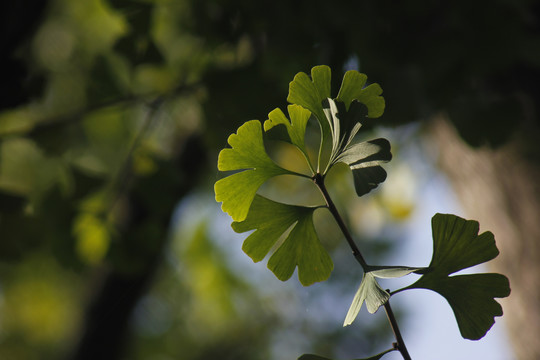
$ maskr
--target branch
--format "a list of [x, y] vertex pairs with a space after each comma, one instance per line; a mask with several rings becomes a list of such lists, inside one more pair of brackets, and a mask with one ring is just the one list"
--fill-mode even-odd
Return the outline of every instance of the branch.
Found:
[[355, 243], [349, 231], [337, 209], [330, 196], [324, 184], [324, 177], [320, 173], [316, 173], [312, 178], [314, 182], [317, 186], [321, 192], [326, 203], [327, 207], [333, 216], [345, 237], [352, 251], [353, 255], [360, 264], [365, 272], [369, 267], [362, 255], [359, 249]]
[[390, 305], [389, 300], [384, 304], [385, 310], [397, 343], [395, 345], [396, 349], [400, 352], [405, 360], [411, 360], [411, 359], [400, 331], [395, 317]]
[[[351, 235], [329, 194], [324, 184], [324, 176], [317, 172], [312, 179], [321, 192], [326, 203], [327, 207], [333, 216], [344, 235], [346, 240], [350, 247], [354, 256], [360, 264], [365, 272], [369, 271], [370, 267], [366, 262]], [[384, 305], [385, 310], [396, 341], [394, 344], [394, 348], [400, 352], [404, 360], [411, 360], [411, 358], [405, 344], [395, 317], [388, 300]]]

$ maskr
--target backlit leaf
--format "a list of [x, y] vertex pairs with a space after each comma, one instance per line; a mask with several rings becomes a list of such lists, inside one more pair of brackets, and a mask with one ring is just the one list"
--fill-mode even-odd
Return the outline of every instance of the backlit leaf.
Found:
[[390, 297], [390, 294], [386, 291], [382, 289], [376, 280], [374, 274], [370, 272], [364, 273], [364, 275], [361, 283], [354, 297], [351, 305], [345, 319], [343, 326], [347, 326], [351, 324], [357, 316], [365, 300], [368, 312], [375, 313], [378, 309], [378, 308], [386, 303]]
[[383, 114], [385, 106], [384, 98], [380, 96], [382, 93], [382, 89], [379, 84], [375, 83], [364, 88], [367, 79], [366, 75], [353, 70], [345, 73], [340, 90], [336, 99], [345, 102], [347, 109], [353, 100], [357, 100], [368, 108], [368, 117], [373, 118], [378, 118]]
[[288, 105], [288, 112], [291, 120], [289, 121], [283, 112], [278, 108], [269, 113], [269, 119], [264, 122], [264, 130], [267, 131], [278, 125], [283, 125], [286, 127], [291, 143], [297, 147], [304, 155], [309, 160], [308, 154], [305, 145], [305, 134], [307, 122], [311, 116], [311, 112], [298, 105]]
[[302, 72], [297, 74], [289, 85], [289, 94], [287, 100], [290, 103], [299, 105], [307, 109], [317, 117], [323, 129], [323, 135], [326, 136], [329, 134], [322, 106], [322, 101], [331, 97], [330, 84], [331, 86], [331, 71], [328, 66], [323, 65], [313, 67], [311, 71], [311, 78], [306, 74]]
[[[325, 119], [322, 106], [322, 101], [331, 97], [331, 71], [328, 66], [323, 65], [312, 68], [311, 74], [311, 78], [306, 74], [302, 72], [298, 73], [289, 85], [289, 94], [287, 99], [290, 103], [297, 104], [311, 111], [319, 120], [324, 127]], [[373, 118], [379, 117], [384, 113], [385, 104], [381, 87], [375, 83], [365, 87], [367, 76], [354, 70], [345, 73], [338, 95], [335, 99], [344, 103], [348, 110], [353, 100], [357, 100], [368, 108], [368, 117]]]
[[324, 103], [324, 110], [330, 126], [332, 137], [332, 151], [330, 157], [330, 166], [338, 162], [346, 163], [352, 171], [354, 180], [355, 188], [358, 196], [362, 196], [375, 188], [386, 179], [387, 174], [381, 165], [391, 160], [390, 144], [387, 140], [382, 138], [354, 144], [352, 144], [352, 140], [360, 128], [361, 124], [361, 120], [365, 117], [365, 106], [354, 100], [347, 111], [344, 104], [327, 98]]
[[386, 303], [390, 297], [389, 293], [381, 288], [376, 279], [377, 278], [395, 278], [404, 276], [419, 270], [420, 268], [397, 266], [391, 266], [387, 267], [381, 266], [371, 266], [372, 269], [364, 274], [362, 281], [354, 297], [344, 322], [344, 326], [348, 326], [354, 321], [358, 314], [364, 301], [365, 301], [367, 309], [370, 313], [375, 313], [378, 309], [378, 308]]
[[[333, 120], [324, 109], [327, 99], [331, 99], [331, 71], [328, 66], [322, 65], [312, 68], [311, 77], [302, 72], [298, 73], [289, 85], [289, 94], [287, 99], [290, 103], [297, 104], [309, 110], [318, 119], [322, 133], [322, 141], [321, 146], [325, 155], [331, 141], [332, 143], [332, 156], [324, 157], [324, 160], [319, 159], [319, 166], [323, 160], [325, 164], [331, 165], [336, 153], [336, 140], [341, 142], [340, 130], [336, 132], [333, 126]], [[368, 76], [355, 71], [348, 71], [344, 77], [336, 100], [343, 104], [344, 111], [339, 111], [344, 114], [352, 108], [354, 101], [366, 108], [364, 116], [373, 118], [380, 117], [384, 111], [385, 103], [381, 95], [383, 90], [377, 83], [364, 88]], [[351, 136], [346, 141], [350, 142], [359, 128], [356, 121], [350, 122], [355, 129]], [[346, 135], [351, 135], [351, 130], [341, 132]], [[358, 108], [352, 112], [357, 113]], [[361, 124], [362, 119], [358, 118]]]
[[328, 279], [333, 267], [332, 260], [320, 242], [316, 233], [313, 222], [313, 213], [316, 208], [290, 205], [279, 203], [257, 195], [245, 220], [240, 222], [234, 222], [231, 227], [238, 233], [255, 230], [244, 242], [243, 249], [255, 262], [261, 261], [277, 243], [280, 238], [288, 229], [293, 227], [283, 242], [269, 259], [268, 268], [282, 281], [288, 280], [292, 275], [296, 267], [298, 267], [298, 276], [301, 283], [305, 286]]
[[276, 165], [267, 154], [263, 143], [261, 123], [255, 119], [245, 123], [238, 129], [237, 133], [230, 136], [228, 142], [232, 148], [223, 149], [218, 156], [218, 169], [222, 171], [241, 171], [217, 181], [215, 185], [216, 201], [222, 202], [222, 210], [230, 215], [236, 221], [241, 221], [245, 219], [252, 201], [259, 187], [270, 178], [279, 175], [291, 173]]

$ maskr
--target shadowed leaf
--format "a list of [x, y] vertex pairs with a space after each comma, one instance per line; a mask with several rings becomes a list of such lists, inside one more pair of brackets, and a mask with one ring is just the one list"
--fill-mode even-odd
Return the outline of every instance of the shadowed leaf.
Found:
[[431, 263], [427, 270], [417, 271], [424, 274], [418, 281], [404, 289], [420, 288], [429, 289], [437, 292], [447, 299], [454, 313], [462, 336], [467, 339], [476, 340], [482, 338], [495, 322], [494, 317], [503, 315], [502, 307], [494, 298], [507, 297], [510, 293], [508, 278], [500, 274], [480, 274], [448, 276], [455, 272], [490, 260], [496, 257], [499, 253], [492, 233], [486, 232], [478, 235], [479, 227], [478, 222], [463, 219], [454, 215], [442, 214], [436, 214], [432, 220], [432, 226], [434, 245], [434, 250]]
[[348, 165], [352, 171], [356, 191], [358, 196], [362, 196], [375, 188], [386, 179], [387, 174], [381, 165], [391, 160], [390, 144], [387, 140], [382, 138], [354, 144], [352, 144], [352, 140], [360, 128], [362, 119], [365, 118], [365, 106], [354, 100], [347, 112], [343, 103], [328, 99], [324, 101], [325, 106], [324, 110], [330, 125], [332, 140], [332, 151], [330, 157], [330, 166], [338, 162], [342, 162]]

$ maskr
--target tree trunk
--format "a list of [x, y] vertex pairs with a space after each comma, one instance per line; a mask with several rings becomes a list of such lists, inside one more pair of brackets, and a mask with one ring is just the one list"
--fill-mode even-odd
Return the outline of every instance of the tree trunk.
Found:
[[517, 360], [540, 360], [540, 269], [540, 137], [535, 125], [531, 124], [529, 129], [523, 129], [506, 145], [498, 149], [480, 148], [472, 148], [463, 142], [447, 119], [441, 116], [431, 123], [428, 129], [428, 139], [435, 142], [438, 149], [438, 164], [447, 175], [469, 219], [479, 220], [481, 231], [493, 231], [500, 254], [491, 264], [490, 270], [505, 274], [509, 278], [512, 292], [508, 298], [500, 300], [504, 310], [504, 319]]

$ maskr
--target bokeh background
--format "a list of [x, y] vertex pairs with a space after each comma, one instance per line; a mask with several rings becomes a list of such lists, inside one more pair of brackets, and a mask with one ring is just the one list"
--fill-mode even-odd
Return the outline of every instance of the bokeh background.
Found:
[[[529, 0], [395, 2], [348, 1], [114, 0], [20, 0], [0, 4], [0, 359], [199, 359], [293, 359], [306, 352], [342, 359], [365, 357], [388, 348], [393, 339], [383, 314], [362, 314], [352, 327], [340, 327], [362, 275], [335, 225], [320, 211], [316, 227], [336, 266], [329, 281], [303, 289], [295, 277], [282, 284], [261, 263], [255, 264], [240, 250], [245, 235], [235, 234], [213, 197], [213, 183], [222, 176], [216, 169], [217, 155], [231, 133], [249, 119], [265, 120], [274, 107], [285, 108], [288, 85], [296, 73], [324, 63], [333, 68], [333, 91], [337, 91], [344, 70], [357, 69], [382, 86], [387, 105], [384, 116], [362, 130], [363, 138], [383, 136], [391, 140], [394, 159], [386, 167], [389, 177], [378, 190], [360, 199], [353, 197], [352, 178], [346, 167], [334, 169], [329, 180], [330, 189], [369, 261], [424, 267], [431, 260], [430, 219], [435, 212], [449, 212], [480, 221], [481, 229], [494, 232], [501, 255], [481, 271], [497, 271], [509, 276], [513, 295], [501, 301], [505, 312], [485, 338], [475, 343], [460, 338], [449, 307], [436, 294], [407, 292], [392, 299], [412, 358], [476, 358], [533, 360], [540, 358], [540, 171], [539, 123], [540, 77], [540, 2]], [[261, 190], [271, 197], [313, 204], [322, 201], [309, 183], [277, 178]], [[302, 166], [299, 157], [287, 146], [268, 144], [275, 161], [288, 167]]]

